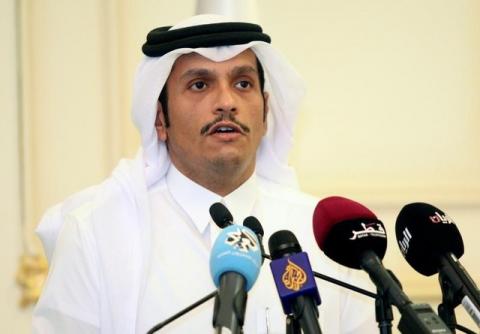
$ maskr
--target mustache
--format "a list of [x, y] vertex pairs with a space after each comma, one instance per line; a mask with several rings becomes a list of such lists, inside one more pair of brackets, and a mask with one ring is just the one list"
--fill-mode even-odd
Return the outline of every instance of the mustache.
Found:
[[249, 133], [250, 131], [249, 127], [237, 120], [234, 115], [230, 113], [226, 114], [223, 113], [218, 116], [212, 121], [208, 123], [201, 128], [200, 133], [201, 135], [205, 135], [210, 129], [218, 123], [222, 121], [226, 120], [230, 121], [240, 127], [245, 133]]

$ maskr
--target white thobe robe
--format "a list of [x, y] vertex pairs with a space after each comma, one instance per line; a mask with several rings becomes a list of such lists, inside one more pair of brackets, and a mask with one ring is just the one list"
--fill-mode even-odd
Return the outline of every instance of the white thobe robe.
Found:
[[[255, 175], [224, 199], [196, 184], [171, 167], [167, 175], [150, 188], [142, 187], [142, 163], [138, 157], [133, 163], [123, 163], [106, 182], [72, 199], [48, 214], [41, 228], [62, 225], [59, 235], [50, 235], [51, 241], [56, 239], [49, 275], [41, 298], [34, 313], [33, 327], [35, 333], [143, 333], [158, 322], [162, 321], [215, 289], [209, 274], [209, 254], [212, 243], [219, 231], [210, 219], [208, 209], [214, 201], [222, 201], [231, 211], [237, 223], [241, 223], [246, 216], [253, 215], [259, 219], [265, 231], [265, 241], [273, 233], [282, 229], [291, 230], [297, 237], [304, 251], [308, 252], [314, 270], [357, 285], [364, 285], [363, 281], [358, 280], [358, 273], [345, 269], [329, 260], [319, 251], [315, 243], [311, 225], [312, 214], [317, 200], [300, 192], [271, 183]], [[322, 303], [319, 307], [321, 328], [324, 333], [375, 333], [373, 301], [326, 282], [317, 281]], [[285, 320], [269, 267], [265, 261], [257, 281], [249, 292], [244, 333], [285, 333]], [[210, 301], [162, 329], [160, 333], [213, 333], [211, 325], [214, 302]]]

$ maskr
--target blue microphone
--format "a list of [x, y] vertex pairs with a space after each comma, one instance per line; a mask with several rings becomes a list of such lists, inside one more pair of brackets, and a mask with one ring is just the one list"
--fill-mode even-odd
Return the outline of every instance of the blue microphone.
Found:
[[[287, 316], [287, 318], [299, 324], [304, 333], [321, 334], [321, 330], [318, 321], [318, 306], [321, 302], [320, 296], [315, 281], [313, 272], [307, 254], [303, 252], [297, 239], [291, 231], [286, 230], [282, 230], [272, 234], [268, 242], [270, 253], [272, 260], [270, 264], [271, 269], [284, 312]], [[289, 325], [289, 321], [287, 321], [287, 329]]]
[[218, 290], [215, 300], [213, 319], [213, 325], [216, 333], [226, 333], [241, 334], [243, 326], [247, 299], [247, 293], [253, 286], [259, 274], [262, 261], [259, 240], [253, 231], [243, 226], [237, 225], [230, 225], [222, 230], [213, 245], [210, 257], [210, 270], [211, 276]]

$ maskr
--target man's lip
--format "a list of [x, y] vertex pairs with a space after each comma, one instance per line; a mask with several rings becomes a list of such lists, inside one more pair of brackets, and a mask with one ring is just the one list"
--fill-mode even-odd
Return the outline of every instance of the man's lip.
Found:
[[[215, 134], [218, 129], [222, 127], [228, 127], [233, 129], [235, 131], [231, 133], [237, 133], [244, 134], [244, 132], [236, 123], [222, 121], [217, 123], [213, 126], [211, 128], [208, 132], [207, 135], [210, 135]], [[230, 132], [225, 132], [228, 133]]]

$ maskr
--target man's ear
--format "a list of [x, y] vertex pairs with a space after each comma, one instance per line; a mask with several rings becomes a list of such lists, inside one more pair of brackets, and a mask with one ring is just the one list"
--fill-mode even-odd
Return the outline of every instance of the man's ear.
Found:
[[269, 93], [267, 92], [263, 92], [264, 108], [264, 114], [263, 116], [264, 126], [265, 132], [267, 129], [267, 118], [269, 110], [268, 105]]
[[155, 126], [157, 134], [158, 139], [164, 142], [166, 142], [167, 138], [167, 133], [165, 124], [165, 119], [162, 106], [160, 102], [158, 100], [157, 103], [157, 111], [156, 115]]

